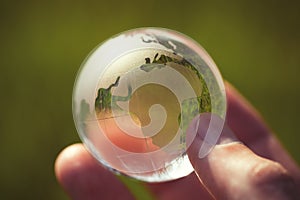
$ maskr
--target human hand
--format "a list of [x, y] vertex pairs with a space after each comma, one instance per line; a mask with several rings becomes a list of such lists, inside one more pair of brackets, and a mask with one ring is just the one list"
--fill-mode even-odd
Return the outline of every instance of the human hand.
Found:
[[[221, 137], [226, 138], [226, 143], [217, 144], [213, 150], [203, 159], [198, 158], [199, 140], [195, 139], [188, 151], [189, 158], [196, 172], [188, 176], [174, 181], [162, 183], [148, 184], [146, 185], [156, 198], [164, 200], [169, 199], [244, 199], [270, 199], [275, 200], [280, 199], [300, 199], [299, 193], [300, 187], [300, 171], [297, 165], [286, 152], [255, 110], [233, 87], [227, 84], [226, 89], [228, 106], [227, 117], [227, 125], [224, 129]], [[122, 183], [110, 172], [101, 166], [86, 150], [82, 144], [74, 144], [63, 150], [58, 157], [55, 164], [55, 172], [59, 182], [72, 199], [88, 199], [92, 200], [105, 199], [135, 199], [132, 195]], [[230, 133], [234, 132], [236, 136], [241, 142], [237, 142], [236, 138]]]

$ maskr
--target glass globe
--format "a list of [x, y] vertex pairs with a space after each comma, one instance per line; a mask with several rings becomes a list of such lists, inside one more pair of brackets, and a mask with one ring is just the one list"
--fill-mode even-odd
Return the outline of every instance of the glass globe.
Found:
[[[87, 148], [100, 163], [114, 172], [123, 174], [141, 180], [149, 182], [159, 182], [173, 180], [190, 174], [193, 170], [188, 158], [186, 151], [190, 143], [186, 141], [186, 133], [190, 124], [195, 118], [203, 113], [212, 113], [220, 118], [225, 120], [226, 106], [226, 101], [224, 85], [220, 74], [214, 62], [201, 46], [191, 39], [184, 35], [175, 31], [159, 28], [142, 28], [124, 32], [113, 37], [101, 44], [92, 51], [83, 63], [78, 73], [74, 87], [73, 96], [73, 114], [76, 127], [80, 137]], [[204, 139], [207, 145], [199, 150], [199, 157], [205, 157], [216, 143], [223, 127], [223, 123], [215, 123], [211, 120], [211, 126], [215, 127], [213, 131], [208, 130]]]

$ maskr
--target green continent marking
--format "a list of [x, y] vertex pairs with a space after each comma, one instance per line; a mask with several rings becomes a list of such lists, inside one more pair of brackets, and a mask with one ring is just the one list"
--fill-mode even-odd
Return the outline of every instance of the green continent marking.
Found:
[[[197, 99], [199, 106], [199, 113], [206, 112], [211, 112], [211, 100], [209, 91], [207, 86], [204, 80], [196, 68], [183, 58], [184, 59], [180, 59], [172, 58], [162, 54], [157, 60], [158, 54], [156, 54], [153, 61], [150, 64], [150, 58], [145, 58], [146, 63], [139, 68], [144, 71], [149, 72], [154, 69], [158, 68], [162, 68], [164, 66], [169, 62], [178, 64], [187, 68], [191, 70], [196, 74], [199, 79], [202, 86], [202, 90], [201, 95], [197, 97]], [[119, 84], [120, 76], [107, 88], [99, 88], [98, 91], [97, 96], [95, 100], [95, 108], [97, 112], [106, 111], [111, 111], [112, 106], [116, 106], [116, 101], [128, 101], [132, 94], [132, 89], [130, 85], [128, 87], [128, 96], [114, 96], [111, 91], [113, 87], [117, 87]], [[162, 64], [160, 65], [152, 65], [154, 64]]]
[[[146, 63], [139, 68], [145, 72], [149, 72], [155, 69], [160, 69], [166, 66], [167, 63], [174, 63], [178, 64], [180, 68], [177, 67], [177, 70], [174, 65], [174, 69], [181, 73], [185, 74], [187, 79], [188, 79], [187, 71], [191, 72], [196, 75], [199, 82], [196, 81], [196, 86], [192, 84], [195, 88], [194, 89], [196, 94], [199, 95], [199, 87], [203, 86], [199, 96], [197, 96], [197, 99], [188, 99], [181, 102], [182, 109], [179, 113], [177, 119], [179, 125], [181, 129], [182, 133], [180, 136], [180, 144], [177, 149], [185, 150], [185, 138], [187, 129], [190, 123], [198, 114], [206, 112], [211, 112], [211, 100], [209, 91], [206, 83], [203, 78], [200, 74], [198, 70], [184, 58], [180, 59], [174, 58], [162, 54], [158, 59], [158, 52], [154, 57], [153, 61], [149, 58], [145, 58]], [[161, 147], [161, 140], [158, 136], [153, 138], [153, 143]], [[165, 135], [164, 138], [172, 137], [175, 135]], [[185, 68], [185, 70], [182, 70], [181, 66]]]
[[112, 95], [112, 91], [111, 91], [113, 87], [117, 87], [119, 85], [120, 77], [121, 76], [118, 76], [115, 82], [111, 84], [108, 88], [99, 88], [98, 91], [97, 96], [95, 100], [95, 108], [97, 112], [106, 112], [110, 113], [113, 106], [115, 109], [116, 107], [119, 108], [116, 103], [118, 101], [129, 101], [129, 100], [131, 97], [132, 93], [132, 89], [130, 85], [128, 85], [128, 95], [126, 96], [118, 96]]
[[[209, 91], [206, 83], [203, 78], [200, 74], [198, 70], [184, 58], [182, 59], [173, 58], [162, 54], [158, 59], [158, 52], [154, 57], [153, 61], [151, 62], [150, 63], [150, 58], [145, 58], [146, 62], [146, 64], [141, 66], [140, 69], [144, 71], [148, 72], [154, 69], [159, 69], [165, 66], [168, 62], [171, 63], [175, 63], [188, 69], [194, 72], [197, 76], [202, 86], [202, 90], [201, 95], [197, 97], [197, 99], [199, 106], [199, 111], [200, 113], [207, 112], [211, 112], [211, 100]], [[158, 65], [153, 65], [153, 64], [157, 64]]]

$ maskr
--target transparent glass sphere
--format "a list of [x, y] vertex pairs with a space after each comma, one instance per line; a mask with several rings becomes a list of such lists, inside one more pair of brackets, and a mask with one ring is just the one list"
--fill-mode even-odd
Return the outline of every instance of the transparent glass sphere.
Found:
[[[84, 144], [96, 159], [106, 167], [113, 171], [141, 180], [151, 182], [158, 182], [176, 179], [190, 174], [193, 170], [186, 153], [189, 144], [186, 140], [186, 132], [192, 120], [203, 113], [212, 113], [225, 120], [226, 106], [226, 101], [224, 85], [220, 74], [214, 62], [201, 46], [187, 36], [171, 30], [159, 28], [142, 28], [127, 31], [113, 37], [101, 44], [92, 51], [83, 63], [78, 73], [73, 92], [73, 115], [77, 130]], [[217, 127], [217, 131], [207, 131], [205, 138], [208, 145], [199, 155], [203, 157], [208, 154], [210, 150], [217, 141], [223, 127], [222, 123], [213, 124], [211, 119], [212, 126]]]

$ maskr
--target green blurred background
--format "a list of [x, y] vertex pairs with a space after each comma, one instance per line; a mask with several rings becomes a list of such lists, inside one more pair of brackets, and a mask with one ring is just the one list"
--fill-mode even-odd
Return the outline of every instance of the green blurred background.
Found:
[[0, 170], [0, 199], [68, 199], [56, 181], [53, 170], [55, 158], [65, 146], [79, 141], [73, 122], [71, 106], [72, 89], [77, 70], [87, 54], [99, 43], [115, 34], [128, 29], [147, 26], [155, 26], [175, 29], [192, 37], [206, 49], [218, 65], [224, 77], [237, 87], [260, 111], [284, 145], [296, 160], [300, 163], [299, 133], [298, 124], [300, 108], [300, 82], [299, 78], [300, 66], [300, 1], [264, 1], [260, 0], [246, 1], [149, 1], [69, 1], [1, 1], [0, 3], [0, 18], [1, 72], [0, 87], [1, 91], [0, 146], [1, 159]]

